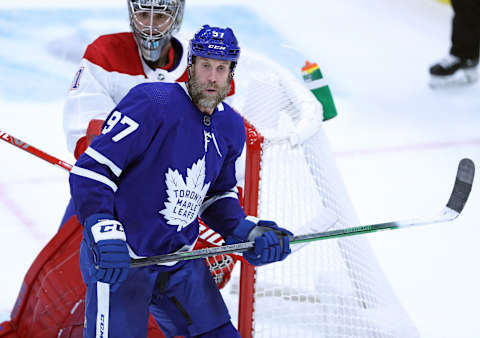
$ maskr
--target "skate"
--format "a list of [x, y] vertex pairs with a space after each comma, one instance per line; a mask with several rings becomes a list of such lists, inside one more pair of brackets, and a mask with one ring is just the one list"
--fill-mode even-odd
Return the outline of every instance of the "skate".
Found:
[[478, 78], [477, 67], [478, 63], [478, 59], [461, 58], [451, 55], [449, 55], [430, 68], [431, 79], [429, 84], [431, 88], [454, 87], [474, 83]]

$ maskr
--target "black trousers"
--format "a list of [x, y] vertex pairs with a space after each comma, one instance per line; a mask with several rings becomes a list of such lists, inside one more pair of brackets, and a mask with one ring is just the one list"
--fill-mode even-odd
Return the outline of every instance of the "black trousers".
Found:
[[479, 58], [480, 48], [480, 0], [451, 0], [454, 12], [454, 16], [452, 24], [452, 43], [450, 53], [455, 56], [463, 58]]

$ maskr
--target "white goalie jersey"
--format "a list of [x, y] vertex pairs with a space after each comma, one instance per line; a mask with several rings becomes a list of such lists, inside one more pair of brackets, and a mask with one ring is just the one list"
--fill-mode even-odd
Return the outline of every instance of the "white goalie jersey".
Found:
[[172, 38], [172, 47], [170, 51], [168, 69], [153, 69], [146, 64], [140, 54], [132, 33], [118, 33], [101, 36], [88, 46], [72, 84], [64, 106], [63, 123], [68, 149], [78, 155], [86, 149], [81, 140], [86, 134], [87, 128], [91, 120], [103, 120], [128, 92], [131, 88], [140, 83], [161, 81], [166, 82], [182, 82], [187, 80], [187, 61], [186, 44], [183, 40]]

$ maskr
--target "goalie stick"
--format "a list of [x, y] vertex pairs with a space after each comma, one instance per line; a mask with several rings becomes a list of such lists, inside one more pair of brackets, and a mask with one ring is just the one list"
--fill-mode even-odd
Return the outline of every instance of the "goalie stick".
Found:
[[[451, 221], [457, 218], [462, 211], [468, 199], [472, 187], [475, 170], [475, 166], [472, 160], [466, 158], [461, 160], [458, 166], [455, 183], [447, 204], [440, 213], [432, 217], [426, 218], [421, 218], [366, 225], [303, 235], [292, 237], [290, 243], [295, 244], [307, 243], [314, 241], [358, 235], [385, 230], [393, 230], [397, 229]], [[205, 258], [228, 253], [241, 253], [253, 248], [255, 242], [245, 242], [243, 243], [234, 244], [189, 251], [162, 255], [136, 259], [132, 259], [131, 263], [131, 267], [139, 267], [169, 262]], [[68, 171], [73, 167], [71, 165], [40, 150], [0, 130], [0, 139]]]
[[[468, 199], [473, 183], [475, 168], [473, 161], [466, 158], [460, 161], [453, 190], [446, 205], [440, 213], [432, 217], [424, 218], [420, 218], [367, 225], [328, 231], [292, 237], [290, 243], [295, 244], [305, 243], [314, 241], [358, 235], [385, 230], [391, 230], [424, 225], [451, 221], [457, 218], [462, 211]], [[235, 244], [190, 251], [169, 254], [131, 260], [131, 267], [139, 267], [168, 262], [203, 258], [221, 254], [244, 252], [254, 247], [254, 241]]]

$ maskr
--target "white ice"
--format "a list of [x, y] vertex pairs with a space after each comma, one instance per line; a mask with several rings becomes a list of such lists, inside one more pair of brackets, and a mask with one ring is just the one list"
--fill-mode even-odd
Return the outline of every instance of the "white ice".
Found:
[[[282, 0], [234, 0], [226, 2], [203, 0], [201, 6], [195, 1], [188, 1], [185, 22], [186, 29], [192, 30], [204, 23], [232, 26], [238, 32], [241, 43], [277, 58], [298, 75], [305, 58], [318, 63], [333, 92], [339, 116], [325, 125], [342, 174], [360, 219], [364, 224], [434, 214], [445, 204], [452, 187], [458, 161], [466, 156], [480, 164], [480, 83], [467, 87], [433, 91], [428, 86], [428, 66], [449, 52], [452, 9], [434, 0], [340, 0], [336, 1], [312, 0], [293, 2]], [[61, 118], [63, 100], [76, 69], [76, 62], [87, 42], [99, 34], [129, 29], [124, 2], [83, 0], [79, 2], [51, 1], [0, 2], [0, 129], [68, 162], [74, 162], [64, 143]], [[478, 223], [480, 199], [479, 184], [475, 181], [470, 199], [462, 215], [454, 222], [367, 235], [392, 287], [423, 337], [443, 338], [452, 337], [465, 338], [478, 337], [480, 330], [478, 311], [480, 304], [478, 260], [480, 256]], [[0, 146], [0, 257], [1, 267], [0, 320], [7, 319], [26, 271], [38, 253], [56, 231], [69, 195], [66, 173], [3, 142]]]

